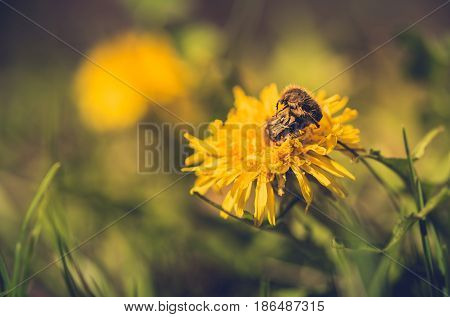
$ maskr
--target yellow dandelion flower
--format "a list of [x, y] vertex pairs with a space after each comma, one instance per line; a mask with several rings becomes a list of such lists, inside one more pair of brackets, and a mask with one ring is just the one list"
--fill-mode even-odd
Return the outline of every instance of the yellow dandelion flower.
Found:
[[[308, 206], [313, 202], [313, 193], [310, 181], [315, 181], [339, 197], [345, 197], [345, 191], [336, 179], [341, 178], [356, 179], [349, 171], [329, 156], [334, 150], [343, 150], [343, 144], [352, 148], [359, 147], [359, 130], [347, 123], [357, 116], [357, 111], [346, 107], [349, 98], [336, 95], [329, 97], [323, 92], [312, 95], [301, 89], [312, 104], [317, 104], [316, 112], [305, 113], [306, 105], [303, 109], [276, 110], [280, 103], [290, 100], [281, 100], [276, 85], [272, 84], [262, 90], [258, 99], [247, 95], [238, 87], [234, 89], [235, 104], [229, 113], [226, 122], [216, 120], [209, 125], [209, 137], [202, 140], [188, 134], [184, 135], [195, 152], [185, 160], [187, 167], [182, 170], [195, 172], [197, 178], [191, 191], [204, 195], [210, 188], [226, 193], [221, 207], [241, 218], [248, 205], [252, 205], [253, 216], [256, 224], [260, 225], [266, 217], [271, 225], [276, 224], [276, 212], [275, 191], [279, 196], [283, 195], [288, 173], [294, 175], [299, 185], [301, 193]], [[269, 131], [274, 121], [282, 121], [281, 132], [274, 137], [275, 130]], [[286, 112], [292, 113], [298, 112], [298, 119], [287, 116], [284, 122], [281, 113]], [[288, 87], [282, 95], [286, 97], [286, 92], [293, 87]]]
[[97, 65], [88, 60], [84, 60], [77, 71], [75, 78], [75, 92], [77, 104], [84, 123], [91, 128], [98, 131], [105, 131], [125, 128], [135, 124], [146, 113], [151, 102], [145, 98], [142, 94], [164, 105], [184, 96], [186, 92], [189, 74], [184, 65], [177, 55], [168, 38], [161, 35], [147, 34], [125, 33], [111, 40], [101, 43], [95, 47], [87, 54]]

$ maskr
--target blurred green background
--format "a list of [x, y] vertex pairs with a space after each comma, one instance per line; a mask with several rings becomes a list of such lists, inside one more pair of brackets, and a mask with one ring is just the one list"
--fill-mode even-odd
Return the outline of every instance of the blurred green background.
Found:
[[[10, 1], [11, 5], [152, 99], [189, 122], [198, 123], [224, 117], [233, 103], [232, 86], [241, 85], [249, 94], [256, 95], [265, 85], [274, 82], [281, 88], [292, 82], [315, 90], [356, 60], [439, 5], [443, 1], [298, 1], [102, 0], [44, 1]], [[64, 220], [71, 245], [77, 244], [178, 178], [179, 174], [137, 174], [136, 128], [138, 122], [178, 121], [125, 84], [116, 80], [65, 45], [0, 3], [0, 249], [8, 265], [12, 265], [14, 249], [25, 212], [51, 163], [59, 161], [62, 167], [53, 184], [45, 217], [57, 212]], [[83, 272], [108, 295], [185, 296], [257, 296], [270, 284], [270, 295], [348, 295], [403, 296], [423, 294], [421, 281], [400, 266], [386, 262], [383, 255], [360, 252], [346, 253], [344, 261], [335, 255], [330, 241], [340, 232], [311, 211], [306, 215], [299, 213], [302, 226], [293, 229], [304, 244], [300, 247], [282, 236], [253, 229], [233, 220], [223, 220], [214, 209], [189, 194], [194, 177], [188, 176], [166, 192], [139, 208], [124, 220], [91, 241], [74, 254]], [[427, 185], [447, 183], [450, 169], [449, 136], [449, 58], [450, 38], [448, 5], [325, 86], [326, 92], [350, 96], [350, 107], [358, 109], [360, 115], [354, 125], [360, 128], [363, 147], [381, 150], [385, 156], [404, 156], [401, 127], [406, 127], [410, 143], [414, 144], [428, 131], [441, 124], [447, 128], [432, 144], [417, 165], [419, 176]], [[378, 246], [388, 240], [397, 216], [383, 190], [360, 163], [349, 167], [358, 180], [345, 184], [350, 194], [347, 200], [362, 224], [359, 233]], [[29, 296], [63, 296], [68, 294], [58, 264], [35, 277], [29, 287]], [[394, 254], [399, 261], [421, 275], [425, 275], [416, 236], [411, 233]], [[45, 224], [29, 272], [38, 270], [57, 257], [51, 230]], [[443, 205], [430, 216], [444, 244], [450, 240], [448, 206]], [[374, 166], [393, 187], [402, 187], [401, 182], [385, 168]], [[110, 100], [111, 93], [118, 98], [119, 105]], [[115, 115], [107, 112], [108, 106], [115, 107]]]

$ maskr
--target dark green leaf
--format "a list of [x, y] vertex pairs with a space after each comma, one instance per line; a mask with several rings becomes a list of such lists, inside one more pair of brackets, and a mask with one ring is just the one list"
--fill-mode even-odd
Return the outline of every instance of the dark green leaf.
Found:
[[382, 155], [380, 151], [371, 149], [369, 153], [366, 157], [377, 161], [384, 165], [393, 171], [407, 184], [409, 180], [409, 165], [407, 159], [402, 158], [398, 158], [386, 157]]

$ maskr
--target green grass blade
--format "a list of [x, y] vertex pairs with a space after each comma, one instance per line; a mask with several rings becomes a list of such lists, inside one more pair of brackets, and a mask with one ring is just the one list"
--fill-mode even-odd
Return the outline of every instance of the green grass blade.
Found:
[[38, 188], [37, 192], [33, 198], [31, 203], [25, 215], [24, 221], [23, 221], [21, 229], [21, 236], [25, 235], [31, 219], [34, 213], [39, 205], [43, 199], [46, 192], [47, 192], [50, 185], [52, 181], [59, 169], [61, 165], [58, 161], [57, 163], [53, 164], [52, 166], [43, 179]]
[[260, 282], [259, 295], [261, 297], [270, 297], [270, 280], [266, 277], [262, 277]]
[[368, 288], [368, 296], [382, 296], [384, 293], [384, 291], [387, 287], [388, 281], [389, 269], [391, 268], [392, 262], [390, 258], [383, 256], [380, 260], [370, 280]]
[[0, 252], [0, 292], [2, 292], [8, 289], [9, 282], [9, 275], [7, 267], [6, 262], [2, 254]]
[[60, 163], [54, 163], [41, 182], [35, 195], [32, 200], [23, 220], [15, 250], [14, 262], [12, 276], [10, 286], [14, 288], [10, 295], [13, 296], [24, 296], [28, 285], [26, 282], [18, 287], [14, 287], [17, 285], [24, 279], [29, 267], [31, 258], [40, 234], [40, 221], [34, 219], [41, 208], [44, 201], [46, 203], [45, 196], [56, 174], [60, 167]]
[[[405, 128], [402, 129], [404, 145], [408, 163], [410, 175], [410, 186], [412, 195], [415, 200], [417, 208], [417, 214], [424, 208], [424, 200], [421, 183], [417, 176], [413, 165], [413, 161], [408, 143], [406, 132]], [[433, 284], [434, 277], [433, 276], [433, 264], [429, 240], [427, 230], [427, 225], [425, 220], [419, 220], [420, 234], [421, 241], [424, 254], [424, 259], [427, 277], [429, 284], [430, 295], [434, 295], [434, 290], [431, 285]]]
[[[447, 264], [445, 271], [444, 282], [445, 287], [444, 289], [444, 293], [447, 295], [445, 296], [449, 296], [450, 286], [450, 274], [448, 269], [448, 265], [450, 265], [450, 263], [445, 263], [444, 261], [444, 264]], [[443, 257], [444, 259], [448, 259], [449, 258], [449, 254], [447, 245], [445, 244], [440, 247], [442, 247]]]
[[404, 145], [408, 167], [409, 174], [410, 186], [411, 191], [417, 206], [417, 209], [420, 210], [419, 204], [419, 200], [417, 194], [417, 187], [416, 182], [417, 178], [413, 164], [412, 156], [411, 155], [405, 128], [403, 128], [402, 131]]
[[439, 273], [443, 280], [443, 288], [444, 294], [448, 294], [448, 268], [450, 263], [447, 263], [446, 250], [445, 245], [442, 245], [441, 240], [438, 235], [438, 234], [431, 222], [429, 225], [430, 239], [431, 244], [432, 242], [432, 249], [436, 252], [434, 252], [436, 260]]
[[424, 206], [423, 205], [422, 209], [414, 216], [421, 219], [425, 219], [428, 214], [432, 211], [439, 205], [447, 200], [450, 196], [450, 192], [449, 188], [445, 185], [438, 193], [428, 200]]
[[394, 227], [393, 231], [392, 236], [388, 243], [384, 249], [384, 251], [387, 251], [400, 241], [401, 239], [408, 231], [418, 220], [425, 219], [426, 216], [437, 207], [448, 199], [450, 193], [448, 188], [444, 186], [437, 194], [427, 201], [424, 207], [417, 213], [404, 218], [399, 221]]
[[69, 269], [69, 265], [68, 265], [66, 257], [65, 258], [66, 249], [60, 237], [61, 236], [57, 236], [58, 250], [60, 258], [61, 256], [62, 266], [62, 272], [65, 283], [70, 295], [70, 296], [74, 297], [78, 296], [81, 292], [79, 291], [75, 281]]
[[70, 295], [73, 296], [96, 296], [94, 291], [92, 289], [82, 271], [70, 252], [67, 236], [62, 233], [69, 230], [61, 230], [62, 221], [58, 221], [58, 216], [55, 212], [54, 216], [49, 220], [53, 229], [56, 241], [59, 257], [61, 258], [62, 266], [62, 272], [65, 283]]
[[443, 187], [438, 193], [428, 200], [422, 210], [417, 213], [412, 214], [399, 220], [394, 227], [392, 231], [391, 237], [388, 242], [384, 248], [377, 248], [366, 244], [368, 243], [363, 243], [359, 245], [353, 246], [346, 244], [341, 241], [332, 240], [332, 247], [338, 249], [344, 249], [350, 251], [354, 251], [381, 252], [385, 252], [389, 250], [397, 244], [401, 240], [414, 224], [423, 219], [431, 212], [448, 199], [450, 194], [448, 187]]

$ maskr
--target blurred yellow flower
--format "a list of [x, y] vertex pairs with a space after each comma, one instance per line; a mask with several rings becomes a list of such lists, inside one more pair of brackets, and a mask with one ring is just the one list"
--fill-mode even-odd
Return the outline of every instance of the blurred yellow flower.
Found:
[[187, 166], [183, 171], [194, 171], [197, 177], [191, 193], [197, 192], [203, 196], [210, 188], [227, 192], [222, 204], [223, 208], [239, 217], [243, 216], [247, 203], [252, 195], [254, 196], [253, 215], [256, 224], [260, 225], [266, 216], [271, 226], [276, 224], [276, 207], [274, 186], [279, 196], [283, 195], [288, 172], [292, 171], [298, 182], [302, 194], [308, 206], [312, 203], [313, 193], [310, 183], [311, 178], [338, 196], [345, 197], [345, 192], [336, 179], [345, 177], [353, 180], [355, 176], [328, 155], [335, 150], [344, 150], [341, 143], [353, 148], [359, 147], [359, 130], [346, 123], [357, 116], [357, 111], [345, 108], [349, 98], [336, 95], [329, 97], [323, 92], [312, 95], [320, 107], [323, 115], [318, 127], [312, 124], [279, 142], [268, 141], [266, 133], [267, 122], [276, 113], [276, 104], [280, 97], [276, 85], [272, 84], [261, 91], [259, 99], [246, 95], [241, 88], [234, 88], [235, 106], [229, 113], [226, 121], [215, 120], [209, 127], [210, 136], [202, 140], [188, 134], [185, 135], [195, 152], [184, 161]]
[[165, 106], [186, 95], [189, 73], [168, 39], [162, 35], [148, 34], [127, 33], [118, 36], [95, 47], [87, 54], [92, 61], [84, 60], [76, 74], [75, 81], [75, 93], [81, 116], [86, 125], [97, 131], [106, 131], [124, 128], [132, 125], [138, 121], [147, 111], [152, 102], [138, 92]]

